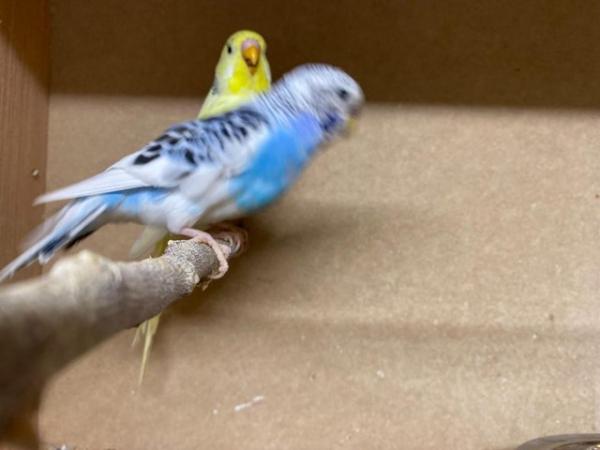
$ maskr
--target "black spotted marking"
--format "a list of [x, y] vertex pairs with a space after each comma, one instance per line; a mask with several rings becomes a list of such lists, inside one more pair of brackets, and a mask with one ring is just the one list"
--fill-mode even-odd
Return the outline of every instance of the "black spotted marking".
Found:
[[232, 120], [227, 119], [227, 123], [228, 125], [235, 138], [238, 142], [241, 141], [242, 137], [240, 132], [239, 131], [239, 126]]
[[152, 153], [160, 151], [162, 148], [163, 147], [159, 144], [155, 144], [145, 149], [145, 152]]
[[172, 128], [169, 130], [172, 132], [180, 134], [184, 133], [184, 132], [189, 130], [188, 126], [186, 125], [180, 125]]
[[228, 117], [228, 123], [233, 131], [234, 135], [238, 141], [241, 141], [248, 136], [248, 128], [254, 131], [258, 130], [261, 122], [267, 123], [263, 116], [251, 110], [239, 110], [237, 115], [232, 115]]
[[240, 122], [245, 126], [251, 128], [252, 130], [256, 130], [258, 129], [258, 125], [255, 121], [251, 120], [247, 120], [249, 119], [245, 117], [241, 117], [241, 118]]
[[231, 136], [229, 130], [228, 130], [226, 125], [224, 124], [222, 124], [221, 127], [221, 133], [225, 138], [230, 139]]
[[166, 142], [170, 145], [176, 145], [180, 140], [180, 138], [176, 137], [172, 137]]
[[324, 131], [328, 133], [334, 131], [338, 126], [340, 121], [339, 117], [333, 114], [327, 114], [325, 118], [321, 121], [321, 127]]
[[142, 154], [138, 155], [133, 162], [134, 165], [141, 165], [146, 164], [159, 157], [160, 157], [160, 155], [156, 153], [148, 156], [142, 153]]
[[222, 139], [220, 135], [215, 129], [211, 127], [207, 127], [206, 130], [207, 133], [215, 137], [215, 138], [218, 142], [221, 149], [225, 148], [224, 147], [224, 144]]
[[40, 252], [39, 257], [45, 258], [52, 255], [54, 251], [62, 245], [65, 241], [65, 237], [64, 235], [57, 238], [53, 239], [45, 245], [41, 251]]
[[194, 157], [194, 154], [191, 149], [186, 149], [184, 153], [184, 156], [185, 158], [190, 164], [195, 165], [196, 165], [196, 161]]
[[216, 122], [220, 122], [222, 120], [221, 116], [212, 116], [204, 119], [202, 119], [202, 123], [205, 125], [207, 125], [212, 124]]
[[260, 113], [252, 109], [245, 108], [238, 110], [238, 116], [245, 125], [255, 130], [262, 124], [268, 124], [268, 120]]
[[163, 134], [163, 135], [156, 139], [154, 142], [159, 143], [166, 141], [172, 137], [168, 134]]
[[78, 236], [74, 239], [68, 243], [66, 244], [65, 249], [67, 250], [71, 248], [75, 245], [95, 232], [97, 230], [94, 230], [87, 232]]

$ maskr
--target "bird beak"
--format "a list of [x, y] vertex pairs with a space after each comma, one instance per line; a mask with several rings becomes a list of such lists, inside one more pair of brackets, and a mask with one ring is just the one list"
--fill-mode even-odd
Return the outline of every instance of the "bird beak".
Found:
[[349, 136], [355, 132], [356, 126], [356, 119], [355, 117], [352, 117], [348, 118], [344, 127], [341, 131], [340, 135], [345, 138], [349, 137]]
[[246, 39], [242, 44], [242, 55], [251, 74], [254, 75], [257, 69], [260, 58], [261, 53], [261, 49], [259, 43], [254, 39]]
[[357, 119], [361, 112], [361, 108], [357, 107], [351, 110], [348, 118], [346, 122], [346, 125], [342, 133], [343, 136], [345, 137], [355, 132], [357, 125]]

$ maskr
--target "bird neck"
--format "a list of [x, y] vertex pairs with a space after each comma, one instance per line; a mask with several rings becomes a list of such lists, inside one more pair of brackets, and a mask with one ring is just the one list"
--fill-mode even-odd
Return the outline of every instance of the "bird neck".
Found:
[[271, 91], [256, 98], [253, 103], [261, 111], [265, 111], [269, 121], [286, 126], [295, 121], [301, 116], [310, 117], [319, 127], [321, 131], [320, 136], [326, 140], [330, 138], [345, 126], [345, 119], [336, 112], [318, 108], [308, 101], [303, 96], [299, 95], [290, 89], [283, 83], [274, 86]]
[[268, 93], [261, 95], [255, 99], [253, 103], [262, 111], [266, 111], [269, 118], [273, 121], [279, 123], [288, 123], [299, 115], [305, 113], [317, 116], [316, 111], [303, 99], [292, 91], [284, 84], [281, 83], [274, 86]]

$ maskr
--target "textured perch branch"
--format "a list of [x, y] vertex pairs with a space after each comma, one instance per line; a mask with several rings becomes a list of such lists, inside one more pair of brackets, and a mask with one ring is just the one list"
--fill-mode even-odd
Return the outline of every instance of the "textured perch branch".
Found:
[[[0, 290], [0, 441], [9, 427], [14, 435], [15, 416], [19, 416], [33, 404], [37, 407], [37, 399], [45, 381], [58, 370], [78, 356], [120, 330], [132, 327], [154, 316], [181, 297], [192, 292], [195, 286], [219, 267], [216, 255], [208, 246], [191, 241], [172, 241], [163, 256], [138, 262], [114, 262], [87, 251], [59, 261], [48, 274], [29, 281], [12, 285]], [[36, 435], [23, 429], [23, 423], [19, 419], [16, 431], [21, 434]], [[232, 251], [227, 242], [218, 241]]]

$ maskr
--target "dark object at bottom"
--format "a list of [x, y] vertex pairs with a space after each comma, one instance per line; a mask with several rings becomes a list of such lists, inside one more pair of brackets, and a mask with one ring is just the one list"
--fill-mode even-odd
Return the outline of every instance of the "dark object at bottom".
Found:
[[559, 435], [537, 438], [527, 442], [518, 447], [516, 450], [600, 450], [600, 434], [568, 434], [564, 435]]

